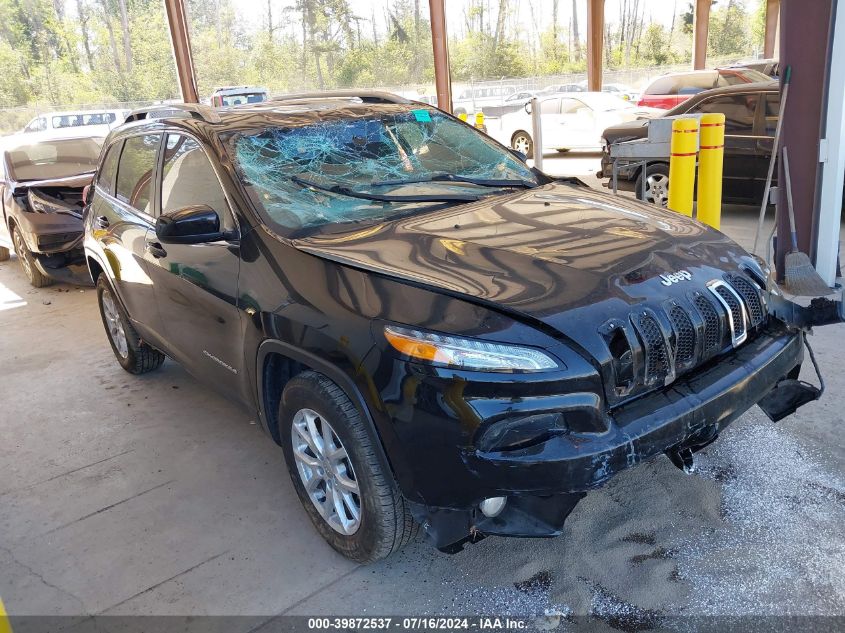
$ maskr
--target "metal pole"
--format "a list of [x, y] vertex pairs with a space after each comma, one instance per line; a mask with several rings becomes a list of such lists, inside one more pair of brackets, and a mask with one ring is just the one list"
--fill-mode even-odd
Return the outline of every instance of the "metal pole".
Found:
[[543, 146], [542, 133], [541, 116], [540, 101], [536, 96], [531, 99], [532, 133], [534, 167], [542, 172], [543, 166]]
[[172, 47], [182, 99], [187, 103], [199, 103], [196, 79], [193, 63], [189, 32], [183, 0], [164, 0]]
[[439, 109], [452, 113], [451, 81], [447, 39], [445, 8], [445, 0], [429, 0], [430, 13], [436, 90]]

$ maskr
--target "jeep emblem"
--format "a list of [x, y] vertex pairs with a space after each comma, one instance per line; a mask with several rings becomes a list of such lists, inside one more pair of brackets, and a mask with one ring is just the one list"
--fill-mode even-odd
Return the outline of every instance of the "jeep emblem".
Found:
[[691, 273], [683, 269], [674, 273], [662, 274], [660, 276], [662, 285], [667, 286], [686, 280], [690, 280], [692, 277]]

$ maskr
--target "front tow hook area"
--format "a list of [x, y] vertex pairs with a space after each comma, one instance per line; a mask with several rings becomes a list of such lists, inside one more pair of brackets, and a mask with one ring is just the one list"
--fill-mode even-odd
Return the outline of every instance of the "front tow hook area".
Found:
[[687, 474], [693, 473], [695, 468], [694, 459], [694, 453], [704, 448], [716, 440], [719, 434], [716, 425], [708, 427], [705, 427], [689, 437], [681, 443], [666, 450], [665, 454], [675, 466]]

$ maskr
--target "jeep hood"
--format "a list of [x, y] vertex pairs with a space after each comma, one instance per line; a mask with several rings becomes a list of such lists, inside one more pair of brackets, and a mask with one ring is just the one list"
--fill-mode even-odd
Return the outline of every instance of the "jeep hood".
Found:
[[[342, 234], [321, 234], [294, 241], [297, 248], [323, 258], [435, 289], [504, 311], [540, 321], [571, 338], [580, 339], [585, 320], [624, 318], [636, 305], [660, 303], [675, 296], [680, 297], [728, 271], [735, 271], [747, 253], [723, 234], [677, 213], [576, 185], [556, 183], [419, 216], [391, 221]], [[682, 270], [691, 273], [671, 279], [672, 274]]]

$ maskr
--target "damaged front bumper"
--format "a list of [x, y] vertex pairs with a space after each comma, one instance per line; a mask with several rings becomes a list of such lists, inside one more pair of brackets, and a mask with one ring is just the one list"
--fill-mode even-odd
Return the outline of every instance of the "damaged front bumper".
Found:
[[527, 537], [548, 537], [560, 534], [566, 517], [586, 492], [599, 487], [618, 472], [663, 453], [680, 459], [685, 451], [696, 450], [710, 442], [730, 423], [773, 391], [785, 377], [793, 375], [803, 360], [803, 331], [781, 326], [771, 328], [739, 349], [704, 366], [661, 390], [634, 400], [611, 411], [608, 431], [600, 433], [567, 432], [522, 449], [503, 451], [466, 450], [464, 457], [466, 468], [485, 484], [485, 497], [500, 496], [506, 499], [504, 507], [496, 516], [486, 516], [476, 505], [466, 508], [438, 508], [412, 503], [414, 514], [436, 546], [445, 550], [459, 548], [466, 540], [492, 535]]

